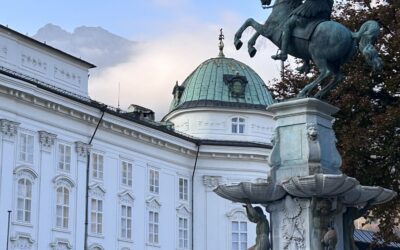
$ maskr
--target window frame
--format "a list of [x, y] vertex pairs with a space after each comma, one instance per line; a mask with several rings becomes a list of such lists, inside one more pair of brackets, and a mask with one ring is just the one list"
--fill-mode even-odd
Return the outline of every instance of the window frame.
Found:
[[242, 135], [246, 133], [246, 118], [239, 116], [234, 116], [236, 117], [231, 117], [231, 134]]
[[[32, 204], [33, 200], [33, 181], [28, 178], [24, 177], [17, 179], [16, 186], [16, 222], [26, 224], [32, 224], [32, 220], [33, 208]], [[25, 186], [24, 189], [24, 194], [25, 195], [21, 196], [20, 184], [20, 181], [24, 181], [23, 185]], [[28, 182], [30, 186], [30, 194], [28, 197], [27, 192], [28, 188], [26, 186]], [[20, 200], [22, 200], [22, 208], [20, 208]], [[27, 210], [27, 204], [29, 204], [29, 210]], [[20, 213], [22, 217], [21, 219], [20, 217]], [[27, 217], [29, 217], [28, 221]]]
[[[98, 197], [91, 197], [90, 200], [90, 222], [89, 220], [90, 228], [90, 233], [96, 235], [103, 235], [104, 215], [104, 200]], [[93, 205], [93, 201], [95, 202], [96, 206], [96, 207], [94, 210]], [[99, 210], [99, 203], [101, 203], [101, 210]], [[99, 215], [101, 215], [101, 220], [99, 223]], [[93, 215], [95, 215], [95, 221], [93, 221]], [[95, 226], [95, 231], [93, 231], [93, 226]], [[99, 227], [100, 225], [100, 229], [99, 231]]]
[[[64, 143], [58, 143], [57, 148], [57, 170], [70, 173], [71, 172], [72, 162], [72, 149], [71, 145]], [[60, 148], [62, 146], [64, 151], [61, 155]], [[69, 148], [69, 155], [67, 155], [66, 150], [66, 148]], [[62, 159], [60, 158], [62, 154]], [[67, 159], [69, 159], [69, 163], [68, 161]], [[62, 167], [59, 166], [63, 165], [62, 166]]]
[[[120, 204], [120, 235], [121, 239], [128, 240], [132, 240], [133, 236], [133, 206], [128, 204]], [[123, 227], [123, 221], [125, 221], [126, 228], [125, 229], [125, 235], [123, 232], [124, 228]], [[123, 213], [123, 207], [126, 207], [126, 214]], [[130, 210], [130, 215], [128, 214], [128, 210]]]
[[[185, 250], [189, 249], [189, 226], [189, 218], [185, 216], [178, 216], [177, 229], [178, 227], [177, 237], [178, 235], [178, 241], [177, 245], [179, 250]], [[183, 222], [186, 221], [186, 229], [185, 226], [181, 227], [181, 219]], [[183, 237], [181, 237], [181, 232], [183, 233]], [[186, 236], [185, 234], [186, 231]], [[184, 244], [181, 244], [182, 243]]]
[[[149, 168], [148, 173], [148, 192], [154, 195], [159, 195], [160, 193], [160, 171], [154, 168]], [[154, 173], [154, 175], [151, 174]], [[152, 177], [153, 175], [153, 179]]]
[[[243, 250], [241, 249], [247, 250], [248, 244], [248, 222], [244, 220], [238, 219], [236, 220], [231, 220], [230, 223], [231, 230], [230, 231], [230, 245], [232, 250], [236, 250], [233, 245], [235, 243], [237, 243], [238, 246], [237, 250]], [[238, 230], [235, 231], [234, 228], [234, 223], [237, 223], [238, 225]], [[246, 225], [246, 228], [243, 232], [241, 227], [242, 223]], [[234, 234], [237, 234], [237, 241], [235, 241], [234, 236]], [[245, 241], [242, 240], [242, 235], [245, 235]], [[244, 242], [245, 244], [244, 248], [242, 248], [242, 245]]]
[[[148, 211], [148, 225], [147, 236], [147, 240], [148, 244], [158, 246], [160, 243], [160, 213], [158, 210], [150, 209]], [[157, 237], [157, 241], [156, 239], [155, 237]], [[152, 215], [153, 213], [153, 217]]]
[[[121, 160], [120, 167], [121, 174], [120, 175], [121, 181], [121, 185], [127, 187], [132, 188], [133, 186], [133, 172], [134, 166], [133, 162], [126, 160]], [[126, 164], [126, 175], [124, 178], [125, 169], [124, 164]], [[129, 169], [130, 167], [130, 171]]]
[[[70, 214], [71, 198], [70, 200], [71, 194], [71, 189], [65, 186], [58, 186], [56, 189], [56, 222], [55, 224], [56, 228], [67, 230], [69, 229]], [[62, 189], [64, 192], [62, 193], [63, 197], [62, 196], [63, 200], [62, 203], [59, 203], [59, 189]], [[58, 208], [61, 208], [61, 225], [59, 225], [59, 219]], [[65, 202], [65, 191], [67, 191], [67, 203]], [[66, 209], [67, 211], [64, 210]], [[65, 223], [66, 220], [66, 225]]]
[[[21, 131], [18, 136], [18, 161], [24, 163], [32, 165], [34, 164], [35, 141], [35, 136], [32, 134], [27, 132], [23, 132]], [[22, 146], [23, 141], [23, 137], [25, 137], [25, 144], [26, 145]], [[28, 144], [32, 143], [31, 144], [31, 145]], [[24, 157], [21, 156], [24, 155]]]
[[[91, 172], [90, 170], [91, 174], [90, 173], [92, 179], [103, 181], [104, 177], [104, 158], [105, 158], [104, 154], [97, 152], [92, 152], [91, 155]], [[100, 160], [101, 158], [101, 162]], [[96, 165], [96, 169], [95, 167]], [[100, 169], [101, 167], [101, 171]]]
[[[178, 179], [178, 196], [180, 201], [187, 202], [189, 199], [189, 179], [185, 177], [180, 176]], [[181, 179], [182, 181], [182, 186], [181, 183]], [[186, 181], [186, 186], [185, 184]]]

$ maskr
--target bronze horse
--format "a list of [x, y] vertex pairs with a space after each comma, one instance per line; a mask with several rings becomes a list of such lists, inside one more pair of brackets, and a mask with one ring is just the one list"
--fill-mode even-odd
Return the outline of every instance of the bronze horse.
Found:
[[[334, 21], [323, 21], [316, 25], [309, 39], [305, 39], [292, 36], [288, 48], [288, 53], [297, 58], [303, 59], [304, 63], [300, 70], [305, 72], [309, 67], [309, 63], [311, 59], [319, 70], [320, 74], [315, 80], [305, 86], [298, 95], [298, 97], [306, 97], [310, 95], [311, 91], [323, 81], [327, 77], [332, 76], [332, 80], [315, 95], [316, 98], [321, 98], [343, 80], [340, 67], [342, 65], [353, 57], [358, 47], [367, 62], [375, 72], [383, 68], [383, 63], [373, 45], [378, 37], [380, 28], [376, 21], [369, 20], [364, 23], [358, 32], [351, 32], [346, 26]], [[237, 32], [234, 41], [236, 49], [240, 49], [242, 45], [240, 39], [244, 31], [251, 26], [256, 30], [256, 34], [248, 41], [248, 50], [251, 57], [255, 56], [256, 50], [254, 47], [257, 39], [261, 35], [267, 38], [280, 48], [282, 29], [282, 25], [290, 16], [293, 10], [302, 3], [298, 0], [276, 0], [274, 5], [269, 7], [273, 10], [264, 24], [260, 24], [251, 18], [247, 19]], [[270, 6], [271, 0], [261, 0], [262, 6]]]

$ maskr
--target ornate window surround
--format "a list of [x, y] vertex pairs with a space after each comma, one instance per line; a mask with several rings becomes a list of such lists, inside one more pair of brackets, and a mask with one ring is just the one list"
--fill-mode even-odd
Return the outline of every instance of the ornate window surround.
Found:
[[[133, 243], [133, 238], [134, 234], [133, 230], [134, 220], [134, 202], [135, 198], [132, 192], [127, 190], [124, 191], [118, 194], [119, 198], [119, 202], [118, 213], [119, 217], [118, 226], [119, 232], [118, 234], [119, 238], [117, 238], [121, 241], [130, 242], [128, 243]], [[122, 227], [121, 223], [122, 217], [121, 210], [123, 205], [128, 206], [131, 208], [131, 215], [130, 220], [131, 218], [131, 237], [129, 238], [125, 238], [121, 235], [122, 233]]]
[[[55, 204], [55, 211], [54, 215], [55, 215], [53, 226], [54, 224], [54, 230], [66, 230], [66, 232], [70, 232], [68, 228], [71, 228], [71, 222], [73, 222], [73, 220], [71, 216], [72, 209], [74, 204], [73, 205], [74, 197], [74, 192], [73, 188], [75, 187], [75, 183], [74, 182], [70, 177], [63, 174], [60, 174], [53, 178], [54, 187], [55, 193], [55, 202], [52, 204]], [[68, 225], [66, 228], [64, 227], [57, 226], [57, 194], [58, 188], [62, 188], [61, 187], [65, 188], [68, 190], [69, 194], [68, 215], [67, 214], [68, 221]], [[63, 216], [65, 216], [64, 213]]]
[[32, 227], [33, 225], [33, 221], [35, 218], [36, 208], [35, 204], [37, 192], [37, 185], [35, 185], [36, 179], [38, 178], [38, 174], [35, 171], [31, 166], [24, 165], [18, 166], [20, 167], [15, 168], [13, 172], [14, 176], [14, 189], [13, 193], [14, 205], [14, 211], [18, 211], [17, 205], [18, 193], [18, 184], [19, 180], [24, 179], [26, 179], [30, 181], [32, 186], [31, 203], [31, 218], [30, 222], [28, 222], [18, 221], [16, 217], [13, 218], [13, 222], [11, 222], [15, 225], [18, 225]]

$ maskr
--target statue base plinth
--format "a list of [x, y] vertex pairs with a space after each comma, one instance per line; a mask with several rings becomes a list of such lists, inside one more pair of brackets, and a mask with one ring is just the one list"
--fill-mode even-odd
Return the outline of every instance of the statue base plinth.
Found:
[[338, 108], [314, 98], [307, 98], [303, 99], [296, 99], [276, 104], [269, 106], [267, 110], [275, 114], [276, 126], [273, 142], [274, 145], [269, 160], [270, 166], [272, 167], [271, 176], [273, 182], [279, 182], [290, 177], [297, 176], [305, 176], [319, 173], [330, 174], [341, 174], [340, 168], [341, 162], [341, 158], [336, 148], [336, 139], [332, 126], [334, 118], [331, 116], [337, 112]]

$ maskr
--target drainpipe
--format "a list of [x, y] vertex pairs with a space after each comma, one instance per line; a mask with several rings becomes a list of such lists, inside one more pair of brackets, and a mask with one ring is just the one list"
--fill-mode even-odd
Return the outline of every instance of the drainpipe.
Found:
[[197, 145], [197, 151], [194, 165], [191, 180], [191, 208], [192, 212], [191, 221], [191, 250], [194, 250], [194, 178], [197, 166], [197, 164], [199, 153], [201, 143], [199, 142], [195, 145]]
[[[84, 246], [84, 250], [88, 250], [88, 223], [89, 211], [88, 207], [89, 201], [89, 184], [90, 164], [90, 150], [88, 150], [87, 153], [87, 157], [86, 176], [86, 188], [85, 207], [85, 229]], [[90, 146], [96, 134], [100, 124], [102, 121], [105, 113], [107, 109], [107, 105], [103, 105], [100, 107], [100, 111], [102, 111], [102, 114], [92, 135], [88, 144]]]

